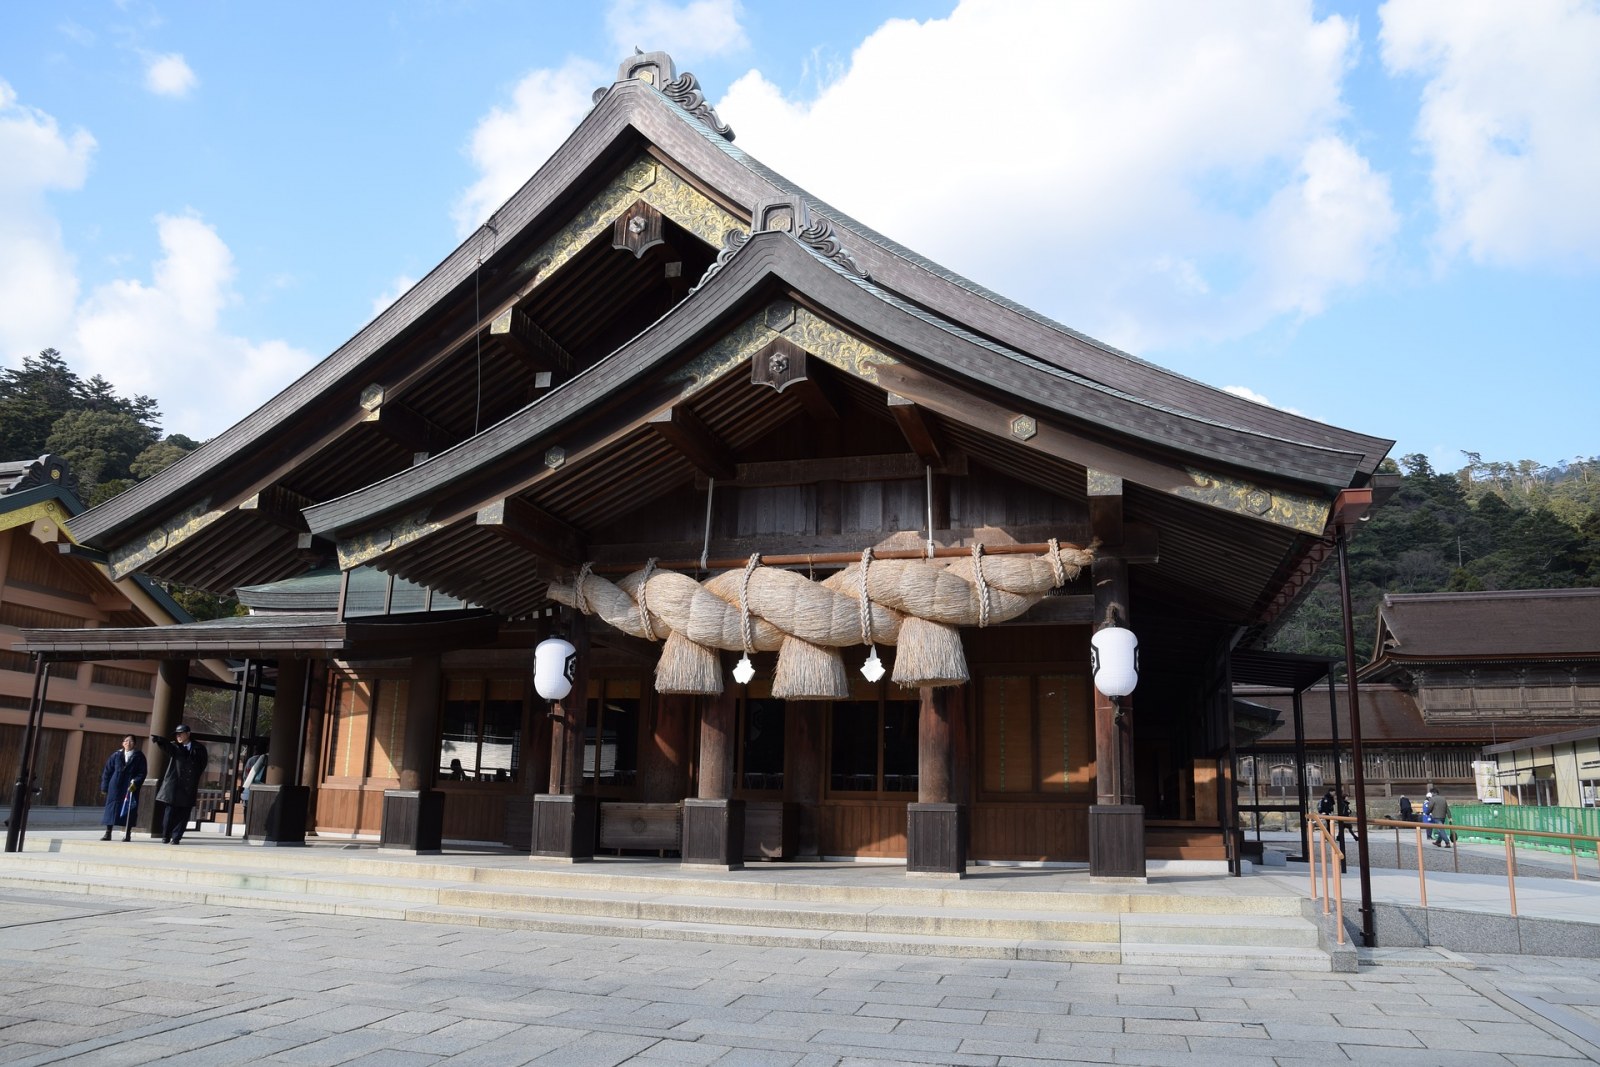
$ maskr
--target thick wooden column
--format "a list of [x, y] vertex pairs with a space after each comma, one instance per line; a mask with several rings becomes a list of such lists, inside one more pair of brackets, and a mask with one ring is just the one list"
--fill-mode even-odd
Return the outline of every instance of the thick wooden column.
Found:
[[[785, 768], [784, 821], [793, 820], [794, 857], [800, 859], [816, 859], [820, 858], [819, 813], [826, 762], [823, 744], [824, 706], [816, 701], [788, 701], [785, 710]], [[785, 840], [791, 832], [785, 830]]]
[[245, 839], [248, 843], [268, 845], [305, 845], [309, 788], [294, 783], [294, 768], [298, 759], [299, 729], [308, 695], [309, 664], [305, 660], [283, 659], [278, 662], [277, 682], [272, 729], [266, 756], [267, 764], [264, 782], [251, 787], [245, 813]]
[[700, 698], [701, 720], [697, 796], [684, 801], [681, 856], [684, 866], [736, 869], [743, 867], [744, 821], [744, 801], [731, 797], [735, 762], [735, 743], [739, 690], [729, 686], [719, 695]]
[[918, 802], [907, 806], [907, 874], [962, 877], [966, 864], [963, 806], [954, 802], [952, 750], [952, 707], [963, 700], [963, 687], [923, 687], [919, 690], [920, 700], [918, 743]]
[[[1132, 697], [1127, 695], [1114, 701], [1094, 691], [1096, 753], [1097, 803], [1089, 808], [1090, 877], [1107, 880], [1143, 881], [1146, 877], [1143, 807], [1135, 802], [1133, 787], [1132, 736]], [[1096, 630], [1112, 624], [1128, 626], [1128, 590], [1126, 562], [1114, 557], [1105, 557], [1093, 563]]]
[[[159, 663], [153, 698], [151, 725], [151, 736], [172, 737], [174, 728], [181, 723], [186, 699], [190, 662], [186, 659], [163, 660]], [[151, 742], [146, 752], [149, 777], [141, 794], [140, 820], [144, 829], [156, 837], [160, 835], [163, 817], [155, 800], [156, 788], [168, 761], [164, 753]]]
[[567, 697], [551, 706], [551, 745], [549, 791], [534, 797], [532, 855], [581, 863], [593, 859], [598, 823], [598, 797], [581, 792], [584, 749], [584, 731], [588, 716], [589, 667], [590, 651], [587, 625], [583, 616], [575, 612], [562, 613], [576, 657], [573, 687]]
[[638, 776], [638, 800], [647, 803], [676, 803], [684, 797], [687, 783], [688, 753], [687, 748], [694, 702], [692, 697], [678, 694], [647, 694], [647, 705], [652, 711], [649, 743], [641, 754]]
[[439, 757], [440, 703], [442, 692], [442, 670], [440, 657], [437, 653], [412, 657], [399, 787], [384, 793], [380, 846], [423, 854], [441, 852], [444, 795], [434, 788]]

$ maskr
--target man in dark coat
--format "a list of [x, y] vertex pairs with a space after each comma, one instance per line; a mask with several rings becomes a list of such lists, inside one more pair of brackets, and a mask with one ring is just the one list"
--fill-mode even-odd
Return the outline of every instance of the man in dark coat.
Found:
[[160, 782], [156, 799], [166, 805], [162, 839], [164, 843], [176, 844], [180, 842], [190, 820], [200, 783], [207, 765], [208, 752], [200, 742], [191, 740], [189, 727], [178, 725], [171, 740], [156, 735], [152, 739], [170, 758]]
[[100, 783], [100, 791], [106, 798], [102, 821], [105, 829], [101, 840], [110, 841], [113, 827], [120, 824], [130, 829], [136, 821], [139, 792], [147, 775], [147, 761], [144, 753], [136, 747], [132, 735], [123, 737], [121, 748], [110, 756], [103, 768]]

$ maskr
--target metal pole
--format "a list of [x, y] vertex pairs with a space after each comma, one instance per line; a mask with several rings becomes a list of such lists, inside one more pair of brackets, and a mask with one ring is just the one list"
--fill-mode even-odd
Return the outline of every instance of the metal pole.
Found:
[[246, 659], [240, 683], [230, 710], [230, 735], [226, 764], [226, 779], [219, 772], [219, 785], [225, 788], [228, 799], [225, 835], [231, 837], [233, 824], [234, 804], [237, 798], [237, 761], [245, 708], [248, 703], [252, 677], [255, 667], [255, 661]]
[[1341, 524], [1337, 531], [1337, 543], [1346, 673], [1346, 684], [1350, 718], [1350, 737], [1353, 759], [1353, 783], [1357, 824], [1362, 829], [1357, 840], [1361, 899], [1360, 909], [1363, 944], [1370, 948], [1376, 945], [1369, 862], [1365, 787], [1358, 688], [1356, 674], [1352, 612], [1349, 583], [1346, 527]]
[[21, 852], [24, 843], [27, 811], [30, 805], [30, 791], [32, 775], [32, 755], [36, 733], [42, 730], [43, 698], [48, 667], [42, 654], [35, 653], [33, 691], [19, 754], [18, 776], [14, 788], [7, 829], [5, 852]]

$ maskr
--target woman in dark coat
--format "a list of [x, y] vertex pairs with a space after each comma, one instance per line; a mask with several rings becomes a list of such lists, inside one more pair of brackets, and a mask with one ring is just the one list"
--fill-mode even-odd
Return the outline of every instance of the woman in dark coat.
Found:
[[123, 737], [121, 748], [110, 756], [103, 769], [99, 788], [106, 798], [102, 821], [105, 831], [101, 840], [110, 840], [113, 827], [120, 824], [130, 828], [137, 819], [138, 794], [147, 775], [147, 762], [145, 754], [136, 747], [132, 735]]
[[168, 755], [169, 761], [160, 781], [156, 799], [166, 806], [162, 841], [178, 845], [188, 825], [201, 780], [207, 765], [208, 755], [204, 745], [191, 740], [189, 727], [180, 724], [174, 731], [174, 740], [154, 735], [151, 739]]

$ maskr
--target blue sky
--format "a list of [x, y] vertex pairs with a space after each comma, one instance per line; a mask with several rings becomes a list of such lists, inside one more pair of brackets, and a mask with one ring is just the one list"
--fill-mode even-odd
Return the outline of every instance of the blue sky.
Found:
[[1323, 420], [1399, 441], [1392, 455], [1426, 452], [1441, 470], [1462, 465], [1461, 451], [1552, 464], [1600, 453], [1600, 392], [1600, 2], [1573, 2], [1197, 3], [964, 0], [788, 4], [743, 0], [617, 0], [603, 5], [456, 0], [409, 3], [63, 2], [0, 5], [0, 356], [9, 367], [51, 345], [78, 370], [161, 400], [167, 430], [205, 439], [268, 400], [438, 262], [529, 175], [571, 129], [632, 46], [670, 51], [737, 132], [739, 145], [865, 224], [1074, 328], [1190, 376]]

